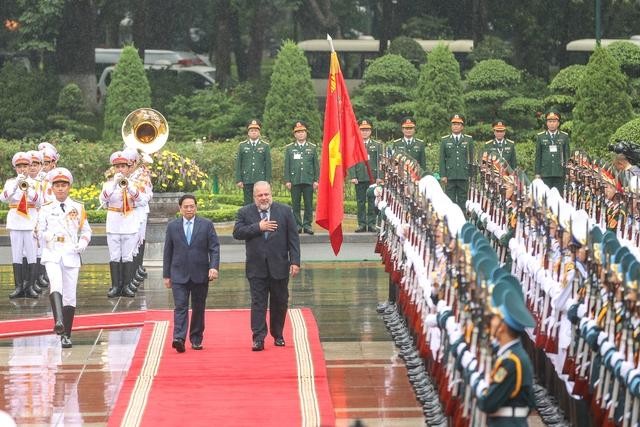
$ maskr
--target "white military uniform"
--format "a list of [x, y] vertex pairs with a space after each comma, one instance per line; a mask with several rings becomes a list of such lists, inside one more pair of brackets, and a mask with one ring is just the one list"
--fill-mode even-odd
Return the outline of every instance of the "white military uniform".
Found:
[[[7, 203], [10, 209], [7, 215], [6, 227], [10, 235], [12, 255], [12, 262], [15, 264], [22, 264], [22, 257], [26, 257], [29, 264], [36, 263], [36, 248], [32, 234], [37, 220], [37, 211], [40, 199], [37, 192], [31, 183], [26, 191], [23, 191], [18, 188], [18, 178], [11, 178], [6, 181], [3, 191], [0, 195], [0, 201]], [[23, 203], [25, 210], [21, 211], [20, 203]]]
[[50, 292], [60, 292], [63, 297], [63, 306], [76, 306], [76, 291], [78, 275], [81, 264], [80, 254], [86, 247], [91, 239], [92, 232], [86, 217], [86, 212], [82, 204], [68, 197], [64, 202], [54, 201], [42, 207], [38, 223], [38, 227], [45, 243], [42, 256], [42, 262], [45, 266], [50, 280]]
[[104, 183], [100, 196], [100, 200], [107, 210], [106, 231], [111, 262], [131, 262], [138, 242], [138, 235], [140, 224], [139, 216], [135, 212], [135, 207], [138, 206], [142, 207], [148, 205], [148, 195], [142, 192], [137, 189], [134, 180], [130, 179], [127, 187], [121, 188], [116, 180], [109, 181]]

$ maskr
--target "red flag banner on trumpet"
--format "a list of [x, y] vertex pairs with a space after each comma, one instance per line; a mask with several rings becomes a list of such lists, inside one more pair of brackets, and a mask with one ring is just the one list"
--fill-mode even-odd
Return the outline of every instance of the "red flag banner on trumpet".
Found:
[[337, 255], [340, 250], [343, 239], [342, 228], [342, 223], [344, 215], [343, 202], [344, 193], [343, 191], [344, 179], [349, 168], [360, 162], [367, 162], [368, 157], [352, 107], [338, 58], [337, 53], [332, 49], [325, 110], [322, 154], [320, 165], [320, 172], [316, 213], [316, 224], [328, 230], [333, 251]]

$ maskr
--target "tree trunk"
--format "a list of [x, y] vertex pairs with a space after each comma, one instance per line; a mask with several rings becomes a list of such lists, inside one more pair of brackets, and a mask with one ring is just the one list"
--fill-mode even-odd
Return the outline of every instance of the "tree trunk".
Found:
[[485, 0], [472, 0], [472, 26], [474, 46], [478, 46], [476, 45], [483, 40], [488, 27], [487, 16], [487, 11], [486, 4]]
[[268, 20], [266, 19], [260, 19], [260, 8], [255, 8], [252, 21], [253, 25], [250, 26], [249, 35], [250, 39], [247, 56], [247, 69], [246, 76], [248, 80], [257, 79], [260, 77], [261, 65], [265, 42], [265, 33]]
[[214, 6], [216, 35], [215, 39], [214, 54], [214, 60], [216, 68], [216, 80], [219, 87], [224, 88], [230, 84], [230, 70], [231, 62], [229, 45], [231, 45], [230, 28], [230, 19], [229, 14], [230, 4], [230, 0], [215, 0]]
[[247, 54], [245, 50], [244, 44], [242, 41], [242, 36], [239, 19], [238, 9], [234, 6], [229, 13], [229, 17], [232, 41], [232, 46], [235, 57], [236, 67], [239, 81], [247, 81]]
[[147, 19], [149, 15], [148, 10], [148, 0], [136, 0], [134, 6], [132, 35], [134, 45], [137, 49], [141, 58], [144, 58], [144, 51], [147, 47], [147, 30], [146, 32]]
[[381, 28], [379, 40], [380, 41], [379, 48], [379, 55], [381, 56], [385, 54], [389, 41], [392, 37], [393, 19], [393, 4], [392, 0], [382, 0], [382, 11], [380, 19], [381, 23]]
[[95, 7], [92, 0], [78, 0], [65, 3], [62, 21], [62, 27], [57, 40], [55, 57], [60, 78], [63, 84], [76, 83], [81, 89], [87, 106], [93, 110], [97, 110], [95, 65], [94, 34], [96, 15]]

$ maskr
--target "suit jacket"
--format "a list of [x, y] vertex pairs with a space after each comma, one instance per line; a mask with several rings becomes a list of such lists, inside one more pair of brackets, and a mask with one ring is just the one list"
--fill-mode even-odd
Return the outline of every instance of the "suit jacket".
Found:
[[182, 217], [176, 219], [170, 222], [167, 227], [165, 239], [163, 261], [163, 277], [171, 279], [172, 283], [184, 284], [190, 281], [197, 283], [208, 283], [208, 270], [212, 268], [218, 269], [220, 256], [219, 247], [219, 241], [213, 223], [205, 218], [195, 216], [192, 230], [191, 245], [187, 244]]
[[246, 278], [265, 278], [270, 276], [275, 279], [284, 279], [288, 277], [290, 264], [300, 265], [300, 248], [299, 237], [293, 213], [289, 206], [274, 202], [270, 209], [270, 220], [277, 221], [278, 226], [276, 231], [269, 233], [265, 240], [264, 233], [259, 229], [260, 215], [256, 204], [250, 204], [239, 209], [233, 232], [233, 237], [238, 240], [244, 240], [246, 249]]

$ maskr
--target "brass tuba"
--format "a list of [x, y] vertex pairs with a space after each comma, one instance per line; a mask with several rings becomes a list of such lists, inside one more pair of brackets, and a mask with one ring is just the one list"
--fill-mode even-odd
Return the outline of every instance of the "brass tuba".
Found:
[[169, 131], [168, 122], [160, 112], [150, 108], [141, 108], [133, 111], [126, 117], [122, 125], [122, 137], [127, 147], [139, 150], [149, 155], [161, 149], [168, 139]]

